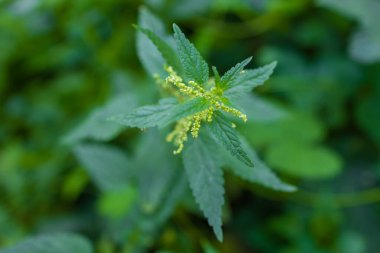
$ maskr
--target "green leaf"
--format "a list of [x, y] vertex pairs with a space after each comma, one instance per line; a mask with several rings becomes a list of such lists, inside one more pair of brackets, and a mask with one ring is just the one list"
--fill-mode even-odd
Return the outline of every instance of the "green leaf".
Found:
[[357, 101], [356, 112], [356, 117], [358, 124], [367, 134], [372, 140], [380, 144], [380, 112], [379, 108], [380, 94], [380, 90], [378, 87], [379, 91], [373, 90], [366, 96]]
[[232, 126], [230, 122], [222, 115], [219, 113], [215, 113], [214, 121], [210, 124], [208, 124], [210, 132], [216, 141], [222, 145], [234, 156], [249, 167], [253, 167], [254, 166], [251, 160], [246, 153], [242, 147], [236, 130]]
[[161, 124], [166, 118], [171, 110], [177, 105], [177, 100], [170, 98], [160, 100], [159, 105], [149, 105], [137, 108], [132, 112], [128, 114], [124, 115], [123, 114], [110, 117], [108, 120], [113, 121], [125, 126], [143, 128], [153, 127]]
[[183, 162], [194, 197], [200, 208], [207, 219], [209, 224], [213, 229], [219, 242], [223, 240], [222, 227], [222, 206], [224, 203], [224, 189], [223, 184], [224, 182], [222, 170], [218, 167], [213, 158], [208, 155], [213, 150], [208, 150], [200, 138], [198, 138], [186, 147], [183, 153]]
[[172, 154], [172, 147], [169, 143], [165, 141], [165, 137], [159, 133], [158, 129], [148, 129], [142, 136], [136, 149], [134, 167], [138, 169], [138, 173], [136, 173], [135, 177], [139, 190], [139, 202], [144, 212], [149, 213], [156, 212], [160, 207], [164, 198], [171, 189], [170, 188], [171, 181], [177, 179], [178, 174], [176, 168], [179, 162]]
[[226, 97], [231, 98], [250, 92], [254, 87], [261, 85], [271, 76], [278, 62], [273, 62], [271, 63], [259, 68], [251, 70], [246, 70], [229, 83], [228, 88], [224, 93]]
[[177, 54], [173, 48], [161, 38], [149, 29], [143, 28], [136, 26], [135, 26], [138, 30], [146, 35], [156, 47], [166, 61], [166, 63], [174, 68], [174, 70], [180, 73], [182, 72], [182, 68], [181, 63], [178, 57], [177, 58]]
[[271, 170], [265, 163], [261, 161], [261, 160], [253, 149], [249, 145], [243, 137], [239, 136], [242, 146], [247, 152], [248, 157], [253, 161], [254, 161], [255, 165], [253, 168], [245, 165], [238, 160], [234, 157], [229, 154], [223, 154], [224, 162], [228, 169], [229, 169], [238, 176], [250, 182], [255, 183], [277, 190], [289, 192], [297, 190], [294, 186], [285, 183], [280, 180]]
[[97, 208], [101, 214], [109, 218], [114, 219], [119, 219], [125, 216], [131, 209], [137, 197], [137, 193], [136, 189], [131, 184], [122, 188], [120, 188], [110, 191], [103, 192], [97, 202]]
[[231, 100], [232, 103], [237, 105], [237, 106], [242, 108], [245, 114], [247, 115], [248, 119], [253, 119], [254, 122], [272, 122], [284, 119], [288, 116], [286, 110], [275, 104], [270, 102], [263, 98], [254, 95], [250, 93], [245, 95], [244, 95], [235, 100]]
[[342, 162], [339, 156], [335, 154], [332, 150], [322, 147], [290, 143], [282, 143], [284, 144], [279, 144], [270, 148], [266, 156], [268, 163], [275, 169], [282, 172], [296, 177], [312, 179], [327, 179], [335, 177], [342, 169]]
[[237, 64], [229, 70], [222, 76], [218, 87], [224, 89], [227, 87], [229, 87], [232, 82], [238, 78], [245, 66], [249, 64], [249, 63], [252, 59], [252, 57], [250, 57]]
[[204, 110], [208, 108], [210, 106], [208, 101], [206, 99], [202, 98], [195, 98], [182, 103], [177, 105], [173, 107], [165, 117], [160, 121], [159, 126], [159, 127], [163, 127], [182, 118], [189, 116]]
[[12, 247], [0, 251], [0, 253], [66, 253], [70, 252], [81, 253], [94, 253], [92, 246], [88, 240], [80, 235], [64, 233], [60, 233], [58, 234], [44, 235], [36, 236], [21, 242]]
[[129, 94], [122, 94], [124, 95], [117, 96], [113, 98], [105, 105], [101, 107], [96, 109], [78, 126], [65, 135], [62, 142], [66, 144], [71, 144], [80, 141], [84, 139], [91, 139], [101, 141], [107, 141], [113, 138], [123, 130], [123, 126], [118, 125], [113, 123], [106, 120], [109, 116], [121, 113], [127, 108], [135, 108], [137, 104], [136, 98]]
[[124, 152], [114, 147], [100, 144], [80, 144], [75, 147], [74, 151], [76, 156], [95, 183], [101, 190], [109, 190], [121, 188], [125, 186], [129, 177], [130, 177], [131, 163], [129, 159]]
[[214, 72], [215, 83], [216, 87], [220, 87], [220, 82], [221, 82], [219, 73], [216, 67], [214, 66], [212, 66], [213, 74]]
[[180, 119], [204, 110], [209, 107], [209, 103], [205, 99], [201, 98], [196, 98], [192, 99], [180, 104], [177, 104], [176, 100], [171, 98], [162, 99], [158, 105], [153, 105], [145, 106], [138, 108], [130, 114], [122, 115], [117, 115], [108, 119], [110, 120], [126, 126], [144, 128], [152, 127], [156, 126], [163, 127], [167, 125]]
[[[165, 62], [161, 54], [153, 43], [148, 37], [141, 33], [137, 33], [136, 37], [137, 51], [138, 56], [142, 64], [146, 71], [152, 75], [154, 74], [158, 74], [161, 76], [165, 76], [166, 74], [163, 67]], [[166, 36], [165, 27], [161, 20], [158, 18], [145, 7], [141, 7], [139, 10], [138, 26], [148, 29], [160, 37]]]
[[368, 64], [380, 61], [380, 31], [378, 37], [372, 34], [367, 30], [363, 29], [359, 30], [352, 35], [349, 47], [349, 52], [352, 57], [359, 62]]
[[209, 78], [209, 71], [207, 63], [205, 61], [195, 47], [185, 36], [177, 25], [173, 24], [175, 42], [176, 42], [178, 52], [180, 60], [184, 69], [185, 79], [194, 81], [201, 85], [206, 83]]
[[311, 143], [321, 141], [325, 134], [325, 130], [320, 122], [316, 118], [306, 114], [297, 114], [290, 112], [289, 116], [280, 120], [263, 122], [253, 121], [240, 125], [239, 129], [254, 147], [258, 147], [260, 148], [268, 146], [275, 146], [284, 142]]

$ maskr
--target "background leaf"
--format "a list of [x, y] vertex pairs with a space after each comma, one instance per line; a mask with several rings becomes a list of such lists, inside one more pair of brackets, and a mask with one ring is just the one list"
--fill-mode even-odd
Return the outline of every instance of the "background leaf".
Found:
[[138, 30], [146, 35], [156, 47], [157, 48], [168, 65], [173, 67], [175, 71], [179, 74], [183, 73], [182, 72], [182, 67], [175, 50], [161, 38], [153, 32], [151, 30], [141, 27], [137, 27]]
[[78, 159], [94, 181], [97, 186], [102, 190], [109, 190], [123, 188], [127, 183], [127, 179], [131, 176], [132, 165], [127, 155], [120, 150], [114, 147], [102, 144], [80, 144], [75, 147], [75, 153]]
[[336, 176], [342, 170], [342, 162], [336, 154], [329, 149], [318, 147], [308, 147], [303, 145], [291, 144], [284, 144], [278, 145], [270, 149], [267, 155], [267, 161], [274, 169], [293, 176], [312, 179], [324, 179]]
[[106, 119], [113, 115], [122, 113], [126, 110], [130, 110], [134, 109], [137, 105], [136, 99], [133, 95], [129, 94], [123, 94], [113, 98], [107, 103], [102, 107], [96, 109], [80, 124], [74, 129], [65, 135], [62, 141], [66, 144], [70, 144], [86, 139], [91, 139], [101, 141], [106, 141], [112, 139], [125, 128]]
[[[137, 33], [136, 37], [137, 51], [139, 58], [143, 65], [146, 71], [151, 75], [158, 74], [161, 76], [165, 76], [166, 74], [163, 67], [165, 62], [160, 52], [153, 43], [148, 37], [141, 33]], [[145, 7], [140, 7], [139, 12], [139, 19], [138, 24], [139, 26], [150, 30], [158, 36], [162, 37], [166, 36], [164, 25], [161, 20]]]
[[55, 234], [51, 235], [42, 235], [31, 238], [24, 241], [14, 246], [4, 250], [0, 250], [1, 253], [22, 253], [26, 252], [31, 253], [65, 253], [69, 252], [82, 253], [92, 253], [94, 252], [91, 245], [89, 241], [81, 236], [73, 234]]

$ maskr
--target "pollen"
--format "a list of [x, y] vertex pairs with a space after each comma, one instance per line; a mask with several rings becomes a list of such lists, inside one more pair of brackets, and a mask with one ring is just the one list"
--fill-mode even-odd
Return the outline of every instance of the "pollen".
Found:
[[192, 124], [192, 122], [191, 117], [187, 117], [178, 121], [173, 131], [167, 135], [166, 140], [169, 142], [173, 142], [173, 144], [178, 147], [177, 148], [173, 153], [173, 154], [177, 154], [181, 153], [184, 147], [184, 142], [188, 141], [187, 135], [188, 131], [189, 131]]
[[[209, 102], [209, 107], [202, 111], [181, 119], [177, 122], [172, 132], [167, 136], [166, 140], [173, 143], [178, 148], [172, 153], [177, 154], [181, 153], [184, 147], [184, 143], [188, 140], [188, 133], [190, 132], [193, 139], [198, 137], [202, 122], [211, 123], [213, 119], [214, 111], [219, 110], [231, 114], [239, 118], [245, 122], [247, 121], [247, 115], [237, 109], [227, 106], [223, 101], [227, 100], [223, 97], [223, 91], [214, 87], [208, 90], [204, 88], [199, 84], [192, 80], [185, 82], [174, 70], [171, 66], [166, 66], [165, 69], [169, 75], [164, 81], [160, 80], [161, 85], [165, 88], [170, 87], [174, 89], [174, 93], [179, 99], [184, 101], [195, 98], [202, 98]], [[232, 127], [236, 127], [233, 123]]]

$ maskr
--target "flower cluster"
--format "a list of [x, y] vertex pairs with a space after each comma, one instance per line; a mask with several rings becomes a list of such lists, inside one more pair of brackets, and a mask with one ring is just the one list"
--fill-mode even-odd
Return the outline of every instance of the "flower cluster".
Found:
[[240, 118], [245, 122], [247, 121], [247, 116], [237, 109], [227, 106], [223, 101], [222, 93], [214, 85], [209, 91], [202, 87], [194, 81], [190, 81], [186, 84], [180, 76], [175, 72], [171, 66], [165, 68], [169, 75], [164, 81], [165, 88], [172, 87], [176, 88], [177, 95], [191, 99], [196, 98], [204, 98], [209, 102], [210, 106], [206, 109], [193, 115], [181, 119], [177, 123], [173, 131], [166, 138], [168, 142], [173, 142], [178, 148], [174, 152], [174, 154], [178, 154], [183, 150], [185, 141], [187, 141], [187, 133], [190, 131], [193, 138], [197, 138], [198, 136], [202, 121], [205, 122], [212, 122], [214, 112], [218, 109], [231, 114]]

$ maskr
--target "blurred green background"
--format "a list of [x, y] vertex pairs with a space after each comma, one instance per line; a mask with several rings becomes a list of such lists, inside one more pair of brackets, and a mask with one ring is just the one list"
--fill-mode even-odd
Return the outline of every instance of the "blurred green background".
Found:
[[[380, 225], [380, 30], [377, 25], [380, 14], [380, 0], [148, 0], [144, 1], [120, 0], [1, 0], [0, 8], [0, 247], [12, 245], [30, 235], [60, 231], [74, 231], [90, 238], [98, 253], [129, 252], [253, 252], [314, 253], [331, 252], [350, 253], [379, 252]], [[153, 134], [113, 126], [102, 121], [109, 111], [127, 112], [137, 105], [146, 104], [157, 96], [153, 79], [144, 71], [136, 52], [136, 33], [132, 25], [137, 23], [139, 7], [146, 6], [166, 23], [169, 30], [173, 22], [179, 24], [210, 64], [218, 67], [222, 72], [252, 54], [255, 67], [277, 60], [278, 66], [272, 78], [254, 94], [271, 104], [257, 102], [254, 121], [239, 128], [267, 164], [283, 178], [299, 187], [299, 191], [292, 194], [277, 193], [243, 182], [230, 174], [226, 174], [226, 198], [224, 223], [225, 239], [223, 243], [217, 243], [210, 229], [190, 198], [173, 200], [182, 178], [177, 178], [174, 171], [183, 169], [178, 165], [171, 171], [156, 168], [172, 156], [151, 155], [165, 145]], [[116, 163], [127, 164], [124, 177], [134, 176], [136, 182], [114, 190], [118, 177], [107, 178]], [[95, 144], [99, 141], [108, 141], [114, 146]], [[137, 204], [143, 212], [132, 215]], [[174, 183], [168, 184], [165, 178], [172, 178]], [[149, 156], [152, 161], [142, 163]]]

